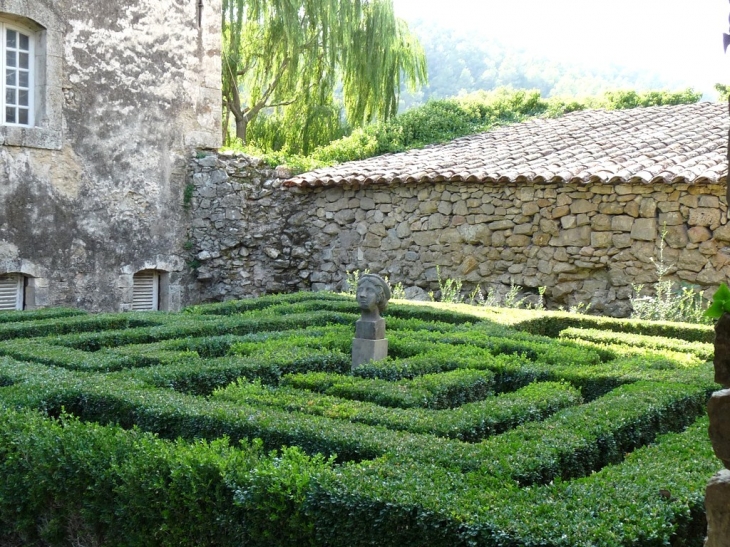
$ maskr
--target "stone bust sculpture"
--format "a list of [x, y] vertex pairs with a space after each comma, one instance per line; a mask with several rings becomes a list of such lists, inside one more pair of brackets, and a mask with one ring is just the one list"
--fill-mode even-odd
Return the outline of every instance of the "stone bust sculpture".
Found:
[[388, 344], [385, 338], [385, 321], [380, 314], [385, 311], [391, 295], [389, 286], [380, 276], [373, 274], [365, 274], [359, 279], [356, 294], [356, 300], [361, 310], [361, 318], [356, 322], [355, 337], [353, 341], [352, 364], [354, 368], [371, 361], [378, 361], [386, 358]]
[[387, 283], [379, 276], [375, 274], [364, 274], [358, 281], [356, 295], [356, 299], [362, 312], [361, 320], [368, 321], [376, 321], [380, 318], [380, 314], [386, 310], [391, 294], [390, 289]]

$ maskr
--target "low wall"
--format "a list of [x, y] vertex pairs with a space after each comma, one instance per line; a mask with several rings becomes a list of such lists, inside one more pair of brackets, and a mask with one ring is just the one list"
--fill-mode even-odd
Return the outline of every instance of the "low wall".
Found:
[[538, 287], [546, 286], [548, 308], [590, 303], [594, 311], [615, 316], [629, 315], [632, 284], [650, 284], [656, 281], [661, 240], [664, 232], [664, 264], [671, 266], [668, 278], [712, 291], [730, 275], [730, 236], [724, 185], [700, 185], [512, 184], [502, 185], [451, 183], [302, 189], [282, 187], [281, 180], [289, 174], [262, 167], [257, 160], [241, 156], [209, 156], [192, 160], [191, 174], [194, 190], [191, 205], [193, 217], [189, 244], [197, 268], [197, 290], [203, 300], [225, 299], [303, 289], [342, 289], [347, 271], [367, 269], [390, 277], [390, 282], [426, 290], [438, 290], [437, 266], [442, 278], [462, 279], [467, 293], [479, 285], [484, 293], [490, 288], [503, 295], [513, 283], [535, 294]]

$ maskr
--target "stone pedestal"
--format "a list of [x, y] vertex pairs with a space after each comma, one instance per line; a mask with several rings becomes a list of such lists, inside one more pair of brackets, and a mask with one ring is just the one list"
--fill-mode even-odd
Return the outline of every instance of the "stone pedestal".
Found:
[[715, 349], [714, 359], [715, 381], [725, 387], [730, 387], [730, 314], [724, 313], [715, 326], [715, 341], [714, 345]]
[[361, 365], [371, 361], [379, 361], [387, 358], [388, 348], [388, 343], [387, 339], [372, 340], [368, 339], [354, 338], [352, 350], [352, 368], [354, 369]]
[[730, 469], [730, 389], [714, 392], [708, 404], [708, 413], [710, 421], [709, 434], [715, 454], [724, 464], [726, 468]]
[[704, 547], [730, 547], [730, 388], [730, 339], [730, 314], [724, 313], [715, 326], [715, 355], [714, 359], [715, 381], [726, 388], [713, 394], [708, 404], [708, 412], [710, 424], [709, 434], [715, 454], [727, 468], [713, 477], [706, 489], [705, 503], [708, 525], [708, 535]]
[[704, 547], [730, 547], [730, 471], [724, 469], [714, 476], [706, 488], [705, 506], [706, 506], [708, 525], [708, 537]]
[[356, 323], [356, 327], [355, 338], [359, 339], [374, 340], [380, 340], [385, 338], [385, 320], [381, 318], [375, 321], [359, 319]]

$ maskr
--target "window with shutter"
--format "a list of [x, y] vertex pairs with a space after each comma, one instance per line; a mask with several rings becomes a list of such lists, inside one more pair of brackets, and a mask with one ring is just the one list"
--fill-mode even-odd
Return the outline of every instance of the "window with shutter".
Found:
[[0, 276], [0, 310], [23, 310], [23, 276], [16, 274], [4, 274]]
[[157, 311], [159, 308], [159, 272], [152, 270], [143, 270], [135, 274], [133, 280], [133, 304], [132, 309], [135, 311]]

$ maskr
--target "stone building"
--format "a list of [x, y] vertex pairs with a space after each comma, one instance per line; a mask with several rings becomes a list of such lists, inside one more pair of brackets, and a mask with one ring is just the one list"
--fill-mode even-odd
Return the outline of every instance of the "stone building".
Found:
[[43, 306], [74, 306], [92, 310], [175, 309], [189, 299], [185, 245], [189, 220], [185, 205], [187, 163], [193, 150], [220, 146], [220, 0], [128, 0], [120, 3], [103, 0], [0, 0], [0, 236], [0, 309], [30, 309]]
[[418, 150], [352, 162], [295, 177], [256, 166], [256, 161], [242, 157], [210, 156], [193, 162], [193, 220], [191, 239], [198, 267], [196, 290], [204, 300], [235, 298], [275, 291], [342, 288], [347, 271], [370, 269], [410, 288], [438, 290], [437, 276], [463, 280], [466, 294], [478, 286], [504, 294], [513, 283], [532, 293], [544, 286], [549, 307], [591, 304], [593, 311], [616, 316], [628, 316], [633, 285], [643, 284], [650, 288], [657, 279], [656, 262], [663, 258], [671, 280], [711, 291], [730, 276], [730, 235], [726, 199], [728, 115], [725, 104], [699, 104], [626, 110], [577, 112], [555, 119], [538, 119]]

